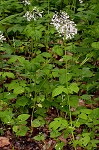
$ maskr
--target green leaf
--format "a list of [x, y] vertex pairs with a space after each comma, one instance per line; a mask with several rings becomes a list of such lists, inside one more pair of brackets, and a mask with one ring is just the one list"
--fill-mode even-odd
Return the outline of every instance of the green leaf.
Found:
[[11, 55], [14, 51], [15, 49], [7, 43], [4, 43], [2, 49], [4, 51], [11, 57]]
[[52, 97], [59, 96], [57, 95], [62, 94], [63, 90], [64, 87], [62, 86], [58, 86], [58, 87], [54, 89], [52, 93]]
[[0, 111], [0, 120], [1, 118], [2, 122], [5, 122], [3, 123], [10, 125], [8, 124], [12, 125], [14, 122], [13, 118], [12, 120], [13, 115], [12, 110], [6, 110], [4, 111]]
[[99, 108], [95, 108], [97, 109], [94, 109], [90, 115], [91, 115], [91, 118], [96, 119], [98, 119], [99, 117]]
[[20, 14], [13, 14], [15, 15], [11, 15], [0, 21], [0, 25], [1, 24], [5, 23], [6, 25], [6, 22], [10, 22], [8, 21], [14, 18]]
[[56, 120], [57, 121], [53, 121], [49, 124], [49, 128], [52, 128], [54, 130], [58, 129], [61, 125], [61, 122]]
[[18, 130], [18, 126], [13, 126], [13, 128], [12, 128], [14, 132], [17, 132]]
[[82, 11], [86, 8], [78, 8], [77, 11]]
[[[60, 117], [56, 118], [55, 117], [54, 121], [52, 121], [49, 125], [50, 130], [52, 128], [54, 130], [58, 129], [60, 130], [65, 128], [69, 125], [68, 124], [67, 120], [64, 119]], [[59, 129], [59, 128], [60, 128], [61, 129]]]
[[78, 106], [79, 100], [78, 96], [71, 96], [70, 99], [70, 106], [73, 107], [77, 108]]
[[76, 121], [74, 125], [74, 126], [79, 128], [81, 124], [79, 123], [81, 122]]
[[63, 150], [64, 142], [60, 142], [61, 143], [57, 143], [55, 146], [55, 149], [58, 150]]
[[16, 99], [17, 97], [14, 93], [6, 92], [4, 94], [4, 98], [8, 99], [8, 100], [12, 99]]
[[18, 116], [17, 119], [21, 121], [25, 121], [31, 116], [28, 114], [22, 114]]
[[15, 77], [13, 73], [9, 72], [4, 72], [2, 75], [3, 78], [7, 77], [10, 78], [14, 79]]
[[56, 45], [52, 48], [52, 51], [56, 53], [57, 55], [62, 56], [63, 54], [63, 50], [60, 46]]
[[40, 125], [41, 125], [39, 120], [38, 119], [34, 119], [36, 120], [33, 120], [31, 126], [34, 127], [40, 127]]
[[53, 69], [53, 70], [52, 74], [54, 78], [57, 77], [59, 77], [59, 70], [57, 69]]
[[87, 114], [91, 114], [92, 112], [92, 110], [90, 109], [81, 109], [80, 112]]
[[11, 57], [8, 61], [9, 64], [14, 63], [18, 58], [19, 57], [15, 55]]
[[44, 126], [45, 122], [44, 118], [40, 116], [38, 116], [38, 118], [33, 120], [32, 123], [32, 127], [35, 127]]
[[84, 147], [85, 146], [90, 142], [90, 137], [88, 135], [86, 136], [82, 139], [83, 143]]
[[25, 91], [24, 87], [20, 86], [18, 86], [14, 88], [14, 94], [18, 94], [16, 95], [21, 94]]
[[57, 131], [53, 130], [55, 131], [51, 131], [50, 136], [51, 138], [55, 138], [61, 135], [61, 133], [56, 130]]
[[[16, 80], [13, 80], [8, 86], [8, 90], [11, 90], [18, 86], [19, 86], [19, 82], [18, 84]], [[14, 92], [14, 94], [15, 94], [15, 93]]]
[[25, 60], [25, 58], [21, 56], [18, 57], [19, 62], [23, 65], [25, 62], [26, 61], [28, 60]]
[[93, 75], [93, 74], [90, 70], [90, 68], [86, 67], [85, 66], [82, 70], [82, 77], [92, 77]]
[[78, 117], [82, 119], [87, 120], [88, 118], [86, 114], [85, 113], [81, 113]]
[[94, 121], [93, 119], [93, 124], [95, 125], [99, 125], [99, 120], [94, 119], [96, 120]]
[[77, 83], [71, 83], [69, 87], [70, 91], [70, 93], [74, 93], [72, 92], [78, 93], [79, 89]]
[[43, 52], [42, 55], [43, 57], [50, 58], [51, 57], [51, 53], [45, 52]]
[[63, 59], [65, 62], [71, 60], [72, 60], [72, 56], [70, 55], [65, 55], [64, 54]]
[[13, 126], [13, 130], [16, 134], [18, 136], [25, 136], [27, 132], [29, 129], [28, 127], [21, 125], [19, 126]]
[[91, 95], [85, 94], [84, 94], [80, 97], [84, 100], [91, 100]]
[[32, 138], [35, 140], [40, 141], [44, 141], [45, 138], [43, 134], [40, 134]]
[[24, 96], [20, 97], [19, 97], [16, 102], [16, 105], [19, 106], [23, 106], [27, 105], [28, 101], [28, 100], [29, 99]]
[[93, 147], [97, 147], [96, 143], [97, 144], [99, 144], [99, 140], [94, 139], [89, 141], [91, 142]]
[[58, 86], [58, 87], [54, 89], [52, 93], [52, 97], [58, 96], [59, 95], [63, 93], [61, 92], [65, 92], [67, 95], [67, 91], [68, 92], [66, 88], [63, 87], [65, 86]]
[[98, 49], [99, 49], [99, 42], [93, 42], [91, 45], [93, 48]]

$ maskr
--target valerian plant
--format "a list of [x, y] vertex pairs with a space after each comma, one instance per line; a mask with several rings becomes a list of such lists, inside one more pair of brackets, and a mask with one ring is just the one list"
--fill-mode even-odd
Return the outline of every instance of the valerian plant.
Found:
[[[50, 133], [50, 137], [56, 141], [56, 145], [53, 147], [57, 150], [65, 148], [69, 145], [73, 147], [75, 150], [79, 147], [90, 150], [97, 149], [98, 139], [98, 123], [99, 125], [98, 116], [99, 110], [97, 107], [98, 96], [97, 95], [99, 86], [98, 82], [99, 68], [99, 56], [98, 52], [99, 48], [99, 23], [98, 19], [99, 15], [99, 5], [97, 1], [93, 0], [88, 1], [84, 0], [60, 1], [61, 0], [51, 1], [23, 0], [25, 1], [17, 0], [16, 1], [10, 0], [5, 1], [1, 1], [0, 8], [0, 58], [1, 62], [0, 67], [0, 117], [2, 125], [2, 128], [7, 125], [11, 127], [16, 136], [25, 136], [28, 131], [32, 133], [34, 128], [45, 127], [46, 124]], [[53, 109], [57, 112], [51, 120], [47, 122], [47, 117], [49, 109]], [[46, 141], [46, 136], [40, 132], [37, 136], [33, 137], [36, 140]], [[70, 141], [67, 141], [68, 137]]]

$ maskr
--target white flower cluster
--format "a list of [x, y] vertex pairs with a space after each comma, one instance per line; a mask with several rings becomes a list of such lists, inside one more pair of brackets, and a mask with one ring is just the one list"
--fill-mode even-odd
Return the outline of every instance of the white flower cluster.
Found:
[[76, 33], [77, 35], [77, 31], [76, 24], [74, 22], [69, 19], [69, 15], [65, 12], [60, 11], [60, 13], [55, 12], [55, 15], [54, 13], [53, 17], [51, 21], [51, 25], [52, 23], [56, 29], [60, 34], [62, 37], [63, 35], [63, 39], [72, 39], [73, 38]]
[[3, 34], [0, 30], [0, 42], [4, 43], [2, 42], [5, 40], [7, 39], [5, 38], [4, 38]]
[[32, 19], [36, 20], [36, 19], [40, 17], [41, 19], [42, 17], [43, 10], [41, 13], [37, 7], [34, 7], [32, 11], [27, 11], [23, 17], [24, 17], [28, 20], [26, 21], [30, 21]]
[[30, 5], [30, 1], [26, 0], [23, 0], [24, 5], [27, 6], [25, 5]]
[[79, 0], [79, 1], [82, 5], [83, 1], [83, 0]]

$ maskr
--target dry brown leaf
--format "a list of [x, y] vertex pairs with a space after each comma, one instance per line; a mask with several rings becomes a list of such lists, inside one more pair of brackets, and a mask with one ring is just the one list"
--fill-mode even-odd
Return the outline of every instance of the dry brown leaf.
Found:
[[10, 145], [9, 139], [5, 137], [0, 137], [0, 148], [2, 148], [6, 146]]

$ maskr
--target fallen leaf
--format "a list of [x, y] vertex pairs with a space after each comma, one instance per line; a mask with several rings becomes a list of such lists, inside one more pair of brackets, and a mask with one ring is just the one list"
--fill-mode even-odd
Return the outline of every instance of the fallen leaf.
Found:
[[9, 139], [5, 137], [0, 137], [0, 148], [2, 148], [6, 146], [10, 145]]

